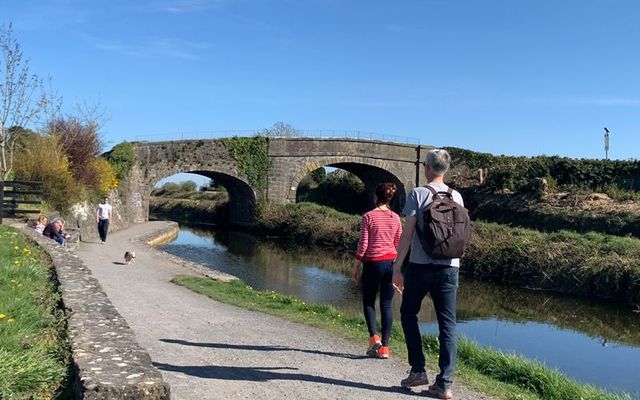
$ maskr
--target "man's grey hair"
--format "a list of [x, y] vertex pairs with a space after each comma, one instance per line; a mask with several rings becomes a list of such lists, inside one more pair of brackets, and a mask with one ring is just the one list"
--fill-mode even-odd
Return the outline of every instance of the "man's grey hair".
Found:
[[59, 222], [63, 224], [63, 225], [65, 224], [65, 220], [62, 218], [58, 218], [60, 217], [56, 218], [51, 222], [54, 223]]
[[425, 161], [425, 166], [428, 164], [435, 175], [442, 176], [449, 170], [451, 158], [449, 154], [446, 150], [442, 149], [433, 149], [429, 151], [428, 150]]

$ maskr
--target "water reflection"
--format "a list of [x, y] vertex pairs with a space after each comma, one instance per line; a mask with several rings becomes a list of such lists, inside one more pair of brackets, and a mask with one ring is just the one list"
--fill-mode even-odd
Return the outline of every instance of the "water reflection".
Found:
[[[627, 308], [579, 299], [508, 287], [475, 280], [461, 276], [458, 300], [459, 333], [484, 345], [491, 346], [539, 360], [559, 369], [580, 380], [613, 390], [640, 391], [640, 330], [640, 316]], [[285, 245], [274, 240], [260, 240], [246, 233], [183, 228], [176, 240], [163, 248], [168, 252], [237, 276], [257, 289], [267, 289], [295, 296], [311, 302], [329, 303], [348, 313], [356, 314], [361, 312], [359, 287], [349, 277], [352, 259], [351, 254], [320, 249], [316, 250]], [[426, 299], [419, 316], [423, 332], [437, 332], [432, 304]], [[399, 319], [400, 295], [394, 298], [394, 318]]]

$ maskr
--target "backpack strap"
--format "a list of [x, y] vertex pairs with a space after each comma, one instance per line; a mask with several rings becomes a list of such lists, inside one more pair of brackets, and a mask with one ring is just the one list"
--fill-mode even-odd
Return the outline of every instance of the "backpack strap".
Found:
[[436, 198], [438, 192], [432, 187], [427, 184], [427, 185], [424, 186], [431, 192], [434, 199]]
[[433, 200], [439, 199], [443, 199], [438, 196], [438, 194], [441, 194], [446, 195], [442, 198], [447, 198], [453, 200], [453, 195], [452, 197], [453, 189], [450, 187], [448, 187], [447, 191], [436, 191], [435, 188], [434, 188], [427, 184], [427, 185], [424, 186], [430, 191], [433, 197]]

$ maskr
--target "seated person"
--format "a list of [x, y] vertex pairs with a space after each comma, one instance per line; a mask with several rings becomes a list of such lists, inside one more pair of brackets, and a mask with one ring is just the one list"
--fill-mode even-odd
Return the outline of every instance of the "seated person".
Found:
[[62, 230], [65, 221], [61, 218], [56, 218], [44, 228], [43, 233], [46, 236], [54, 240], [60, 244], [60, 245], [64, 246], [65, 240], [71, 236], [66, 234]]
[[45, 227], [46, 227], [48, 220], [46, 216], [44, 215], [40, 215], [37, 220], [37, 223], [35, 227], [35, 231], [42, 234]]

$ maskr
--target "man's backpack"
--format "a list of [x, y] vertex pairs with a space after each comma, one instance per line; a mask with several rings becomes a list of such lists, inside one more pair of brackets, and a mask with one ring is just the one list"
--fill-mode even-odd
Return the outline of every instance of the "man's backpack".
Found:
[[471, 223], [468, 210], [454, 201], [452, 195], [453, 191], [450, 187], [447, 192], [438, 192], [432, 187], [427, 184], [426, 188], [432, 193], [433, 201], [427, 205], [423, 211], [423, 229], [417, 221], [416, 226], [417, 233], [424, 250], [431, 258], [438, 259], [459, 258], [463, 256], [466, 247], [471, 237]]

